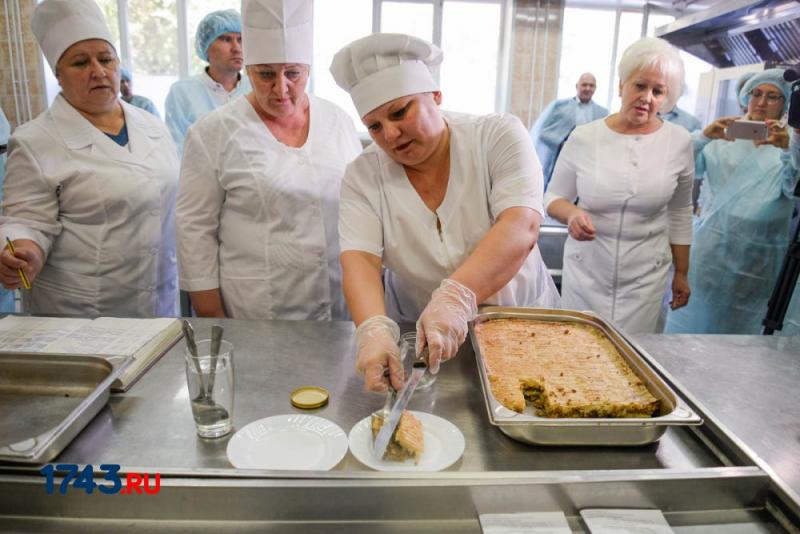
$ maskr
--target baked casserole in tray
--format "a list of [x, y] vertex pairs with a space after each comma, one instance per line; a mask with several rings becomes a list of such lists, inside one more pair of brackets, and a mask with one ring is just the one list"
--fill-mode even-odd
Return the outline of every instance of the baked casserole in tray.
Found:
[[487, 306], [482, 309], [470, 326], [470, 334], [490, 423], [512, 438], [528, 443], [544, 445], [643, 445], [658, 440], [670, 426], [702, 424], [702, 419], [668, 386], [669, 375], [659, 375], [657, 364], [614, 326], [593, 313], [556, 309]]
[[492, 392], [497, 400], [509, 409], [522, 413], [526, 406], [526, 400], [532, 402], [537, 414], [544, 417], [651, 417], [658, 411], [659, 402], [634, 373], [608, 338], [594, 326], [589, 324], [548, 321], [533, 321], [517, 318], [506, 318], [482, 322], [475, 327]]

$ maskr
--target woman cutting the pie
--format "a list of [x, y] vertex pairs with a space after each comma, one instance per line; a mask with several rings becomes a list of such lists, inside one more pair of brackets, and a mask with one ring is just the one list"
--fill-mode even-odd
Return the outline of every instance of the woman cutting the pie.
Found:
[[505, 115], [472, 116], [441, 112], [442, 95], [431, 72], [443, 59], [439, 48], [418, 38], [400, 34], [374, 34], [351, 43], [336, 54], [330, 69], [337, 83], [349, 93], [374, 142], [348, 167], [342, 185], [339, 221], [345, 299], [357, 327], [357, 370], [364, 375], [366, 388], [377, 392], [387, 389], [384, 369], [389, 367], [391, 384], [398, 389], [404, 381], [397, 343], [399, 335], [398, 321], [416, 321], [418, 350], [428, 346], [430, 370], [438, 373], [439, 363], [453, 357], [466, 336], [468, 321], [474, 317], [479, 303], [526, 306], [557, 307], [560, 299], [536, 246], [542, 214], [543, 179], [541, 169], [525, 129], [518, 119]]

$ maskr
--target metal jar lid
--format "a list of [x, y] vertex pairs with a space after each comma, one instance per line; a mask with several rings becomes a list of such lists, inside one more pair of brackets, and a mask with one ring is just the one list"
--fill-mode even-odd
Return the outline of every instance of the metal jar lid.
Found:
[[327, 389], [319, 386], [304, 386], [296, 389], [290, 395], [291, 404], [296, 407], [302, 409], [315, 409], [326, 405], [329, 400], [329, 393]]

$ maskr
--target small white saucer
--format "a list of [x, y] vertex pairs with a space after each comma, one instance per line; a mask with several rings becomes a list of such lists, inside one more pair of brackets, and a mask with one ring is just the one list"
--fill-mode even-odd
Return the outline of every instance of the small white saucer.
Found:
[[357, 423], [351, 430], [349, 436], [349, 446], [353, 456], [366, 466], [379, 471], [437, 471], [445, 469], [454, 463], [462, 456], [465, 446], [464, 436], [456, 426], [443, 418], [424, 412], [410, 411], [422, 422], [425, 444], [423, 453], [417, 465], [411, 458], [405, 462], [377, 460], [373, 453], [373, 440], [371, 428], [371, 416], [366, 417]]
[[339, 426], [328, 420], [317, 416], [298, 414], [284, 414], [265, 418], [252, 422], [241, 429], [230, 439], [227, 448], [227, 456], [232, 465], [238, 469], [289, 470], [309, 470], [320, 471], [329, 470], [338, 464], [347, 452], [348, 446], [347, 436]]

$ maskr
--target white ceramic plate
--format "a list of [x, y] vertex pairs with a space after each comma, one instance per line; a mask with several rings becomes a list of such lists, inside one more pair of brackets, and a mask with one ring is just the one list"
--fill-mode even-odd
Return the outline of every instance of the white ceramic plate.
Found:
[[428, 413], [414, 411], [410, 412], [422, 422], [425, 444], [422, 456], [417, 465], [410, 459], [403, 462], [379, 460], [375, 458], [372, 450], [373, 442], [371, 427], [371, 415], [360, 421], [351, 429], [349, 436], [349, 444], [352, 454], [363, 464], [373, 469], [383, 471], [437, 471], [447, 468], [458, 460], [462, 456], [465, 446], [464, 436], [458, 428], [450, 422], [440, 417]]
[[348, 446], [347, 436], [339, 426], [328, 420], [317, 416], [297, 414], [284, 414], [265, 418], [252, 422], [241, 429], [230, 439], [227, 448], [227, 456], [232, 465], [238, 469], [293, 470], [329, 470], [338, 464], [347, 452]]

